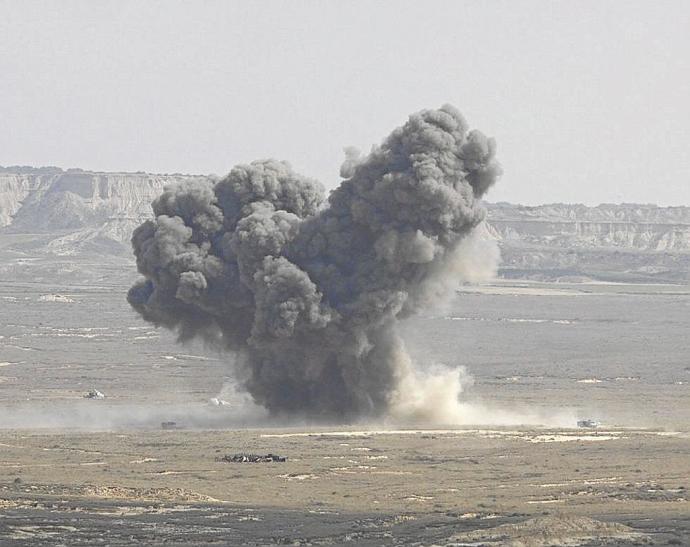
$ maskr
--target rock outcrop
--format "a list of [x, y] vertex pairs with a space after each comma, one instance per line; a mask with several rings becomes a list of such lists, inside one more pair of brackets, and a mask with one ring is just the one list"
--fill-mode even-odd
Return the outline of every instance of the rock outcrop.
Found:
[[[586, 279], [690, 282], [690, 206], [660, 207], [653, 205], [621, 204], [604, 204], [596, 207], [562, 204], [527, 206], [499, 203], [488, 204], [489, 214], [486, 229], [488, 236], [499, 240], [503, 261], [500, 272], [504, 277], [542, 279]], [[43, 255], [66, 256], [102, 255], [131, 258], [129, 239], [134, 228], [151, 215], [150, 203], [168, 185], [204, 176], [175, 174], [119, 173], [90, 172], [77, 169], [64, 171], [58, 168], [0, 167], [0, 238], [4, 239], [3, 248]]]
[[107, 173], [89, 172], [76, 169], [65, 171], [55, 168], [32, 169], [28, 168], [5, 168], [0, 171], [0, 229], [6, 233], [42, 234], [51, 235], [43, 245], [43, 251], [62, 255], [93, 251], [107, 252], [117, 254], [130, 252], [129, 239], [134, 228], [151, 215], [151, 201], [160, 194], [165, 186], [191, 179], [204, 177], [188, 175], [164, 175], [140, 173]]
[[532, 207], [502, 203], [489, 204], [489, 234], [500, 242], [503, 260], [500, 272], [507, 277], [526, 277], [549, 280], [587, 278], [622, 281], [663, 281], [690, 282], [690, 206], [660, 207], [653, 205], [625, 204], [603, 204], [593, 208], [582, 205], [552, 204]]
[[519, 240], [526, 244], [553, 246], [572, 248], [614, 248], [650, 251], [690, 251], [690, 207], [660, 207], [653, 205], [623, 204], [603, 204], [593, 208], [582, 205], [554, 204], [535, 206], [525, 206], [499, 203], [488, 205], [493, 234], [501, 241]]

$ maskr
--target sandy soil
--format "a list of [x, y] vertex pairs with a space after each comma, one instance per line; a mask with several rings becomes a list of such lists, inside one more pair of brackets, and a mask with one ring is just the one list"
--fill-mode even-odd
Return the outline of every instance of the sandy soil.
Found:
[[[48, 268], [50, 279], [27, 274], [26, 281], [0, 281], [0, 545], [267, 545], [271, 544], [442, 545], [690, 545], [690, 367], [687, 328], [690, 288], [677, 286], [510, 283], [464, 289], [445, 309], [431, 311], [403, 324], [401, 332], [417, 366], [467, 367], [461, 400], [482, 423], [526, 423], [551, 425], [552, 429], [533, 427], [401, 430], [401, 426], [313, 429], [246, 429], [268, 422], [246, 405], [212, 406], [209, 399], [228, 397], [224, 389], [232, 377], [232, 358], [196, 345], [177, 346], [171, 333], [143, 323], [127, 306], [123, 296], [130, 282], [113, 284], [100, 265], [85, 285], [53, 282], [55, 267]], [[275, 453], [289, 457], [286, 463], [243, 464], [217, 461], [221, 456], [238, 452]], [[573, 426], [579, 417], [600, 420], [605, 426], [596, 430], [563, 429], [562, 413]], [[83, 395], [93, 387], [107, 394], [104, 401], [89, 401]], [[162, 432], [160, 422], [176, 420], [183, 428]]]
[[[45, 431], [0, 431], [0, 545], [92, 545], [101, 540], [110, 545], [190, 543], [199, 544], [329, 544], [516, 545], [687, 544], [690, 538], [690, 434], [642, 430], [538, 430], [534, 429], [371, 431], [363, 430], [252, 430], [236, 431], [150, 430], [91, 433]], [[230, 463], [219, 461], [221, 455], [238, 452], [277, 453], [289, 457], [286, 463]]]

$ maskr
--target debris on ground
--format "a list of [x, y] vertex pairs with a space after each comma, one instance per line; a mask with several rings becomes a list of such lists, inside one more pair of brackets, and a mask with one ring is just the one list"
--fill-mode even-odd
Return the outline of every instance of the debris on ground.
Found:
[[105, 399], [105, 395], [101, 392], [96, 389], [91, 389], [85, 396], [84, 394], [84, 398], [91, 399], [95, 399], [99, 400], [101, 399]]
[[581, 428], [591, 428], [589, 429], [597, 428], [601, 425], [598, 421], [591, 419], [584, 419], [582, 420], [578, 420], [577, 422], [577, 426]]
[[282, 463], [287, 461], [287, 457], [275, 455], [270, 453], [265, 455], [261, 455], [248, 453], [237, 453], [239, 454], [225, 455], [217, 460], [230, 463], [261, 463], [278, 462]]

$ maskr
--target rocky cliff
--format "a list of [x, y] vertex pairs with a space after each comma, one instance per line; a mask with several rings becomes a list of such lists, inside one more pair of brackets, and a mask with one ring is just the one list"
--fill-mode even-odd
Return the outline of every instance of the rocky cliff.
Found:
[[106, 251], [113, 253], [129, 253], [129, 241], [133, 229], [151, 214], [150, 203], [167, 185], [202, 177], [189, 175], [164, 175], [140, 173], [106, 173], [88, 172], [76, 169], [65, 171], [55, 168], [32, 169], [28, 168], [5, 168], [0, 171], [0, 229], [6, 234], [41, 234], [47, 236], [42, 239], [45, 251], [56, 254], [75, 254], [91, 250]]
[[[502, 252], [503, 262], [500, 272], [505, 277], [544, 279], [568, 279], [587, 278], [642, 281], [690, 281], [690, 207], [664, 207], [630, 204], [589, 207], [581, 205], [553, 204], [532, 207], [499, 203], [487, 205], [489, 211], [487, 233], [498, 241]], [[0, 169], [0, 248], [24, 255], [76, 257], [86, 256], [130, 257], [129, 239], [134, 228], [151, 214], [150, 203], [167, 185], [204, 177], [178, 174], [164, 175], [141, 173], [100, 173], [73, 169], [12, 167]]]
[[500, 203], [489, 205], [489, 216], [495, 236], [502, 240], [516, 239], [529, 244], [569, 247], [596, 247], [630, 249], [650, 251], [690, 251], [690, 207], [658, 207], [653, 205], [624, 204], [620, 205], [604, 204], [593, 208], [582, 205], [554, 204], [531, 207]]
[[582, 205], [552, 204], [533, 207], [499, 203], [489, 205], [489, 233], [500, 242], [503, 260], [501, 272], [504, 276], [554, 279], [585, 277], [600, 279], [640, 281], [690, 281], [690, 206], [660, 207], [653, 205], [625, 204], [603, 204], [596, 207], [589, 207]]

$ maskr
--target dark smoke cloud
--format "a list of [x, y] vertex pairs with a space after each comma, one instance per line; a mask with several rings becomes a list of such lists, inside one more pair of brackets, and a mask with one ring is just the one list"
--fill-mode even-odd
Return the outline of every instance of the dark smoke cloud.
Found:
[[147, 320], [177, 331], [182, 340], [200, 336], [240, 354], [237, 374], [254, 399], [273, 413], [339, 420], [385, 415], [407, 371], [408, 358], [396, 331], [396, 322], [423, 307], [449, 269], [444, 266], [461, 252], [463, 239], [485, 218], [479, 199], [500, 175], [493, 141], [477, 131], [469, 131], [465, 120], [454, 107], [417, 112], [366, 157], [348, 148], [341, 174], [345, 179], [324, 203], [324, 190], [318, 182], [294, 173], [288, 164], [270, 159], [236, 167], [220, 182], [194, 182], [168, 188], [153, 204], [155, 220], [145, 222], [135, 232], [132, 239], [139, 272], [146, 278], [129, 289], [128, 301]]

